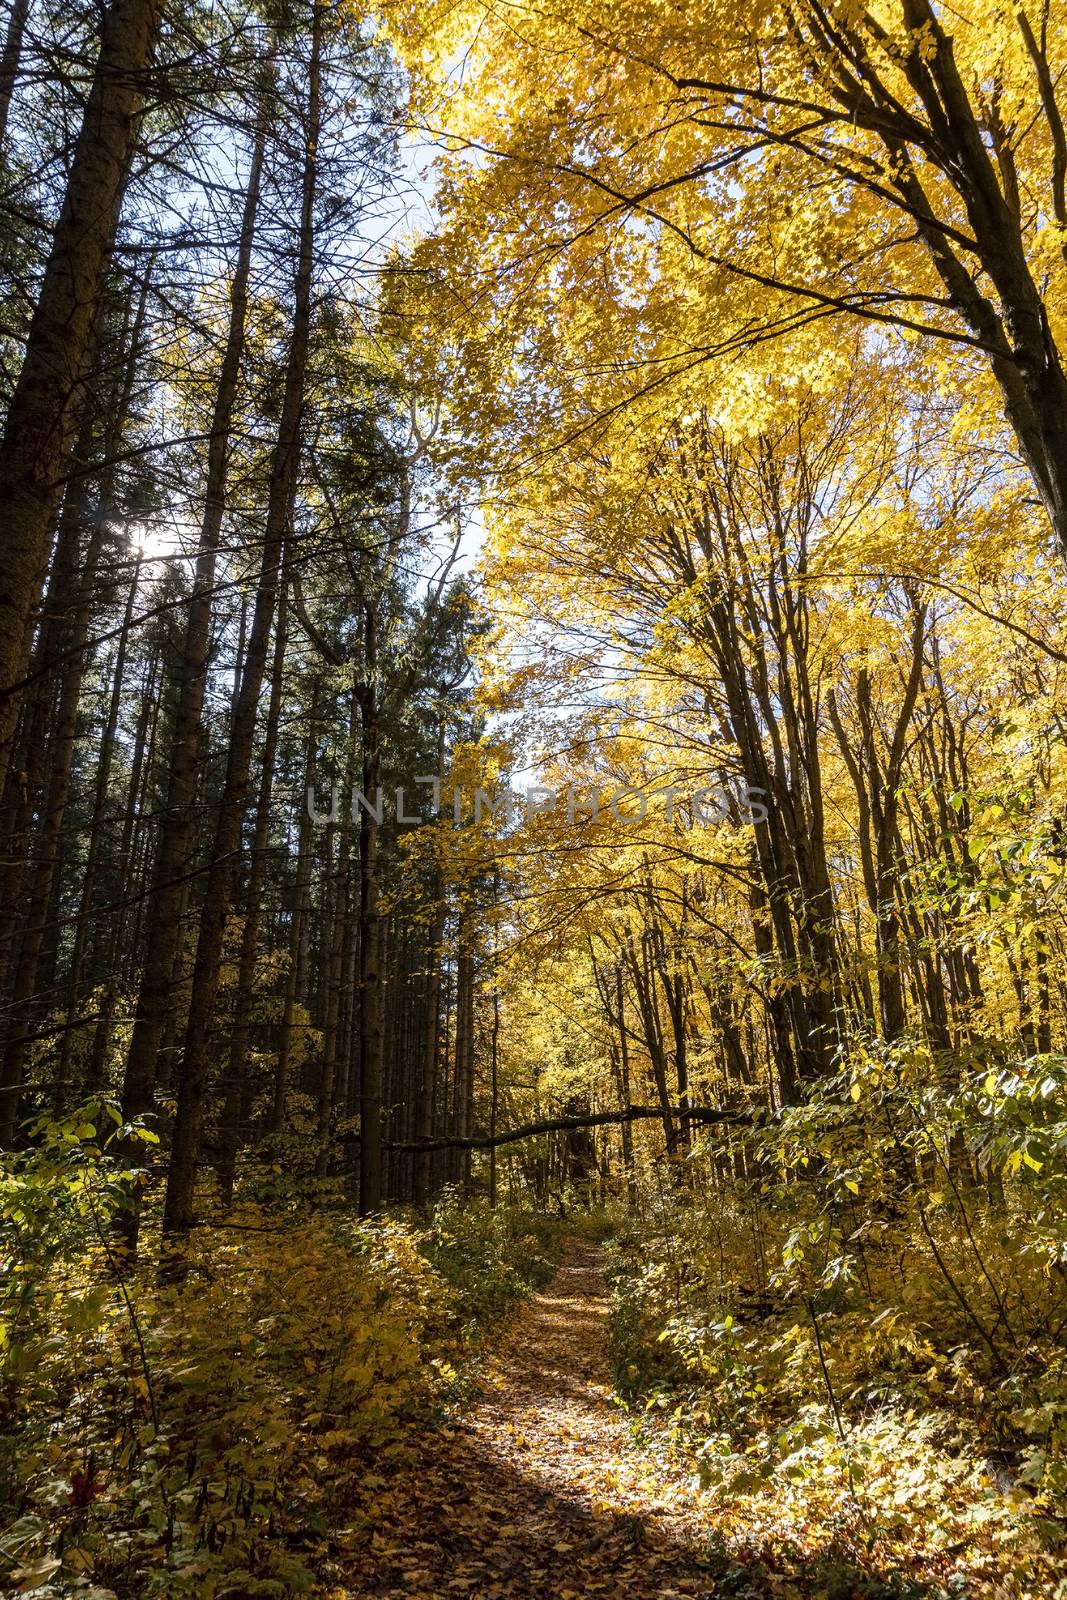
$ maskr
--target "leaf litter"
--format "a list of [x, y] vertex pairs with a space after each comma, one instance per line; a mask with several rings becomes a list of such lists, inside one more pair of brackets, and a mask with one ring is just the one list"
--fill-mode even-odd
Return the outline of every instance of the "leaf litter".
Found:
[[483, 1600], [592, 1600], [597, 1597], [656, 1600], [709, 1596], [722, 1592], [701, 1553], [707, 1547], [708, 1531], [685, 1484], [669, 1478], [630, 1442], [627, 1423], [612, 1394], [606, 1348], [608, 1300], [597, 1249], [586, 1242], [574, 1242], [547, 1289], [530, 1297], [499, 1335], [469, 1413], [447, 1426], [421, 1434], [391, 1475], [364, 1482], [362, 1499], [336, 1549], [333, 1600], [370, 1596], [433, 1600], [454, 1595]]

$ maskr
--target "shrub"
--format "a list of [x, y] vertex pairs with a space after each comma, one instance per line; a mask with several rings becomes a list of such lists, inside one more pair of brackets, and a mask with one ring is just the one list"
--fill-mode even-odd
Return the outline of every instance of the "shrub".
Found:
[[1051, 1591], [1064, 1575], [1061, 1528], [1067, 1516], [1067, 1211], [1064, 1206], [1064, 1063], [1045, 1056], [996, 1073], [971, 1073], [907, 1048], [855, 1060], [838, 1080], [818, 1086], [808, 1102], [753, 1130], [733, 1171], [718, 1170], [705, 1193], [683, 1184], [663, 1192], [612, 1242], [610, 1270], [614, 1288], [611, 1349], [617, 1386], [640, 1439], [697, 1480], [748, 1532], [798, 1525], [828, 1542], [849, 1534], [856, 1557], [889, 1571], [895, 1560], [919, 1561], [935, 1572], [952, 1545], [970, 1585], [996, 1572], [1006, 1595]]
[[297, 1594], [311, 1588], [329, 1523], [362, 1480], [404, 1449], [407, 1425], [448, 1403], [467, 1355], [470, 1331], [547, 1273], [550, 1238], [531, 1220], [448, 1202], [425, 1229], [405, 1220], [357, 1221], [340, 1211], [294, 1205], [287, 1214], [249, 1204], [192, 1236], [180, 1284], [159, 1282], [150, 1258], [126, 1275], [109, 1241], [109, 1220], [127, 1175], [106, 1153], [85, 1116], [38, 1129], [39, 1146], [3, 1166], [1, 1223], [13, 1269], [6, 1282], [3, 1308], [6, 1526], [0, 1538], [0, 1580], [46, 1596], [80, 1593], [216, 1597]]

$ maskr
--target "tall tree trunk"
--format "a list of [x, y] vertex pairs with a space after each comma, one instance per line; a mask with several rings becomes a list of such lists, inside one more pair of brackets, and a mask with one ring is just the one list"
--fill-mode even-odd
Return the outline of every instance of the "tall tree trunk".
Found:
[[310, 907], [311, 849], [311, 815], [309, 797], [314, 788], [316, 765], [316, 744], [315, 707], [313, 703], [305, 761], [298, 833], [298, 855], [293, 897], [290, 948], [290, 963], [286, 981], [276, 1063], [270, 1133], [277, 1138], [284, 1133], [295, 1007], [303, 998], [303, 972]]
[[[149, 764], [150, 732], [158, 702], [155, 693], [158, 672], [162, 671], [158, 653], [150, 655], [142, 682], [142, 708], [136, 726], [122, 835], [117, 855], [115, 877], [119, 885], [143, 880], [136, 859], [140, 815], [143, 808], [143, 780]], [[93, 965], [94, 981], [104, 980], [100, 1012], [95, 1028], [86, 1078], [89, 1089], [96, 1090], [104, 1085], [114, 1009], [126, 968], [124, 953], [130, 908], [122, 902], [109, 913], [111, 926]]]
[[[381, 946], [382, 938], [378, 855], [379, 825], [375, 812], [363, 807], [360, 822], [360, 1215], [367, 1216], [379, 1210], [382, 1199], [382, 1118], [384, 1047]], [[375, 806], [380, 785], [381, 736], [377, 695], [377, 615], [374, 601], [365, 605], [364, 685], [360, 701], [363, 748], [362, 792], [371, 808]]]
[[7, 141], [7, 129], [13, 92], [20, 71], [23, 41], [29, 13], [29, 0], [13, 0], [0, 65], [0, 154], [2, 154]]
[[195, 805], [203, 705], [207, 677], [216, 565], [226, 506], [228, 462], [246, 333], [248, 290], [263, 169], [267, 119], [271, 100], [272, 71], [269, 67], [259, 103], [256, 133], [245, 197], [237, 259], [231, 286], [228, 331], [213, 412], [207, 462], [207, 479], [199, 545], [183, 645], [179, 696], [170, 751], [168, 780], [149, 900], [144, 962], [123, 1086], [123, 1110], [127, 1121], [152, 1110], [158, 1058], [168, 1012], [181, 931], [180, 906], [195, 836]]
[[17, 931], [24, 918], [24, 886], [35, 849], [33, 834], [34, 814], [43, 805], [44, 767], [49, 751], [50, 724], [54, 719], [57, 679], [64, 661], [68, 671], [78, 663], [69, 654], [73, 614], [77, 610], [88, 482], [87, 474], [96, 449], [96, 418], [88, 414], [83, 418], [74, 459], [81, 470], [68, 487], [54, 542], [46, 592], [33, 657], [30, 692], [22, 700], [14, 765], [8, 769], [4, 824], [5, 866], [0, 907], [0, 982], [8, 989]]
[[164, 1210], [164, 1232], [181, 1235], [191, 1227], [209, 1069], [209, 1036], [218, 986], [227, 917], [234, 898], [235, 874], [247, 796], [256, 717], [274, 615], [287, 531], [292, 517], [297, 482], [311, 313], [311, 289], [314, 260], [314, 222], [321, 115], [320, 92], [324, 0], [314, 0], [308, 80], [308, 107], [292, 331], [277, 440], [273, 456], [254, 609], [231, 734], [225, 778], [199, 930]]
[[254, 1005], [256, 968], [260, 947], [260, 924], [269, 848], [271, 802], [278, 741], [287, 636], [286, 590], [283, 584], [280, 600], [259, 786], [251, 847], [251, 863], [245, 899], [237, 988], [234, 1001], [221, 1122], [218, 1178], [221, 1198], [227, 1205], [232, 1197], [244, 1110], [251, 1011]]
[[[492, 993], [492, 1016], [490, 1038], [490, 1090], [489, 1133], [491, 1138], [496, 1138], [499, 1104], [499, 1051], [500, 1019], [499, 988], [495, 972]], [[495, 1144], [490, 1150], [489, 1205], [494, 1210], [497, 1204], [497, 1155]], [[499, 873], [494, 875], [494, 908], [499, 895]]]
[[[17, 1124], [23, 1067], [29, 1040], [28, 1025], [39, 1004], [35, 993], [39, 960], [56, 877], [70, 783], [85, 662], [83, 647], [89, 627], [91, 592], [103, 546], [105, 526], [102, 518], [95, 520], [85, 554], [81, 594], [68, 637], [73, 654], [64, 671], [50, 748], [50, 766], [46, 794], [34, 840], [35, 862], [30, 884], [25, 929], [19, 948], [9, 1000], [12, 1035], [6, 1044], [0, 1078], [0, 1146], [10, 1146]], [[80, 494], [72, 514], [80, 523], [88, 520]]]
[[[444, 906], [439, 876], [435, 873], [431, 882], [431, 899], [434, 907], [426, 944], [425, 996], [418, 1094], [414, 1131], [415, 1141], [429, 1140], [434, 1133], [434, 1111], [436, 1103], [440, 1038], [440, 1004], [442, 945], [444, 930]], [[413, 1181], [413, 1200], [418, 1208], [425, 1209], [431, 1194], [433, 1158], [430, 1152], [415, 1155]]]
[[59, 500], [92, 353], [93, 335], [135, 139], [147, 72], [154, 54], [160, 15], [157, 0], [114, 0], [104, 16], [99, 56], [67, 183], [0, 448], [0, 503], [5, 507], [5, 536], [0, 568], [0, 789], [8, 768], [28, 647], [27, 624], [41, 593], [51, 527]]
[[102, 734], [92, 819], [67, 983], [68, 995], [53, 1102], [57, 1115], [62, 1111], [68, 1087], [71, 1053], [75, 1036], [92, 902], [105, 831], [105, 817], [115, 741], [123, 693], [129, 636], [140, 580], [141, 558], [138, 554], [129, 590], [116, 655], [112, 667], [112, 690]]
[[[620, 963], [615, 969], [615, 988], [619, 1036], [618, 1061], [620, 1104], [624, 1108], [631, 1103], [631, 1084], [629, 1058], [629, 1038], [625, 1020], [625, 997], [622, 968]], [[637, 1196], [632, 1125], [627, 1119], [621, 1124], [623, 1165], [625, 1173], [628, 1205], [633, 1210]]]
[[333, 889], [332, 917], [325, 953], [326, 1012], [323, 1033], [323, 1059], [318, 1101], [318, 1149], [316, 1159], [316, 1176], [327, 1177], [330, 1163], [330, 1133], [337, 1094], [338, 1065], [342, 1044], [342, 989], [350, 916], [352, 800], [355, 772], [355, 754], [357, 737], [358, 695], [353, 691], [349, 720], [343, 806], [338, 833], [338, 847]]
[[[122, 336], [126, 354], [103, 440], [103, 462], [97, 477], [94, 509], [89, 475], [84, 471], [68, 486], [56, 547], [47, 619], [41, 631], [41, 652], [45, 668], [54, 655], [63, 662], [49, 752], [51, 765], [33, 846], [35, 856], [24, 934], [13, 976], [10, 1000], [14, 1037], [9, 1037], [0, 1078], [0, 1144], [9, 1144], [17, 1124], [20, 1086], [27, 1045], [27, 1026], [37, 985], [42, 948], [60, 878], [59, 865], [84, 676], [88, 662], [87, 647], [94, 601], [94, 588], [108, 538], [110, 518], [114, 509], [118, 454], [127, 422], [140, 358], [151, 268], [140, 283], [134, 312], [128, 299]], [[43, 741], [42, 718], [50, 707], [52, 673], [44, 673], [31, 712], [31, 739]], [[79, 454], [88, 455], [91, 444], [92, 418], [83, 420]], [[84, 529], [89, 528], [84, 551], [79, 546]], [[0, 945], [9, 949], [6, 931]]]

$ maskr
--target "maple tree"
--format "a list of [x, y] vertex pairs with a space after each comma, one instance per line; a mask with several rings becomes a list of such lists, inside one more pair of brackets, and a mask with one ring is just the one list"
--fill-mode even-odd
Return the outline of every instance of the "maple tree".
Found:
[[[415, 78], [417, 112], [444, 147], [444, 206], [463, 221], [444, 238], [439, 268], [445, 287], [467, 286], [451, 309], [485, 319], [475, 345], [503, 344], [537, 305], [544, 321], [538, 357], [546, 368], [578, 316], [587, 354], [599, 353], [612, 377], [591, 417], [741, 352], [752, 365], [818, 363], [818, 344], [828, 322], [852, 315], [877, 330], [923, 340], [929, 370], [977, 382], [976, 421], [995, 427], [991, 373], [1015, 441], [1062, 553], [1065, 547], [1062, 425], [1064, 372], [1060, 350], [1064, 127], [1056, 89], [1062, 27], [1056, 9], [980, 3], [945, 11], [925, 0], [883, 6], [714, 5], [686, 14], [672, 4], [622, 12], [616, 7], [395, 6], [390, 13]], [[596, 309], [606, 282], [630, 284], [620, 303]], [[815, 342], [790, 338], [807, 328]]]

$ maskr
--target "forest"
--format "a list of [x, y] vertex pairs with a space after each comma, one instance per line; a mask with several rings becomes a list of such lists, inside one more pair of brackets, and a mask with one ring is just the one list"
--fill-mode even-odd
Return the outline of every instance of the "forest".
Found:
[[725, 1600], [1067, 1600], [1067, 0], [173, 0], [2, 0], [0, 50], [0, 1592], [48, 1599]]

